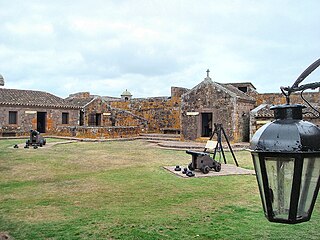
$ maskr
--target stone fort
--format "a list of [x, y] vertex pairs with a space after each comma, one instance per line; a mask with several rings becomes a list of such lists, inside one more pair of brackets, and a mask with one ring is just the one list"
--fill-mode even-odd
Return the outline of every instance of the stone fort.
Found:
[[[273, 118], [273, 114], [270, 110], [271, 104], [285, 104], [285, 97], [279, 93], [258, 93], [252, 83], [248, 82], [238, 83], [219, 83], [212, 80], [207, 70], [206, 77], [191, 89], [180, 87], [171, 87], [171, 96], [161, 97], [135, 98], [127, 89], [118, 97], [92, 95], [88, 92], [73, 93], [64, 99], [49, 93], [41, 91], [10, 89], [4, 88], [4, 79], [0, 74], [0, 136], [5, 137], [25, 136], [29, 134], [30, 129], [36, 129], [40, 132], [48, 135], [83, 138], [93, 138], [100, 139], [133, 137], [143, 133], [179, 134], [182, 141], [207, 139], [211, 135], [213, 123], [222, 123], [230, 140], [234, 142], [248, 142], [255, 131], [261, 126]], [[303, 95], [313, 106], [319, 108], [320, 92], [308, 92]], [[319, 120], [315, 117], [311, 109], [304, 116], [309, 121], [319, 124]], [[303, 103], [299, 94], [292, 94], [291, 103]]]

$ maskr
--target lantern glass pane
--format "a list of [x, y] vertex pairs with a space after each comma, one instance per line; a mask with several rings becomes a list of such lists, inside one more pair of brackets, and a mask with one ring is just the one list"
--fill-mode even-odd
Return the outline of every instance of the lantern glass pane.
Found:
[[295, 159], [293, 158], [270, 157], [266, 157], [265, 160], [267, 176], [268, 176], [269, 188], [270, 201], [271, 201], [274, 218], [287, 219], [289, 218], [289, 214], [290, 202], [292, 186], [294, 167], [294, 163]]
[[315, 193], [317, 184], [320, 174], [320, 158], [318, 157], [315, 157], [311, 158], [304, 158], [301, 181], [300, 196], [298, 206], [297, 218], [304, 218], [308, 216], [312, 201], [313, 198]]
[[265, 213], [267, 208], [266, 209], [265, 196], [263, 186], [262, 176], [261, 172], [261, 168], [259, 159], [259, 155], [257, 154], [252, 154], [254, 166], [256, 174], [256, 178], [257, 178], [259, 189], [262, 201], [262, 203]]

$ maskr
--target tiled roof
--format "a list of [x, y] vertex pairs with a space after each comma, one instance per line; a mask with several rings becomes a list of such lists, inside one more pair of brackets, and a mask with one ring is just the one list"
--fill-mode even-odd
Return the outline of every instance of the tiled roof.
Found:
[[121, 98], [117, 97], [105, 96], [101, 96], [102, 99], [106, 101], [112, 101], [117, 100], [121, 100]]
[[256, 89], [256, 87], [250, 82], [239, 82], [237, 83], [225, 83], [225, 84], [234, 86], [238, 88], [238, 87], [242, 87], [243, 85], [243, 87], [248, 86], [253, 87], [251, 88]]
[[256, 113], [256, 117], [272, 118], [273, 118], [274, 115], [274, 111], [272, 110], [270, 110], [270, 106], [272, 105], [265, 105], [263, 108], [259, 109]]
[[65, 108], [79, 108], [75, 105], [70, 103], [59, 97], [52, 94], [46, 92], [30, 90], [26, 90], [10, 89], [0, 88], [0, 105], [16, 105], [25, 106], [42, 107]]
[[215, 87], [224, 91], [229, 94], [229, 95], [238, 99], [243, 99], [241, 100], [249, 101], [253, 103], [255, 102], [255, 99], [239, 90], [239, 89], [231, 85], [224, 84], [216, 82], [213, 82], [211, 78], [210, 77], [206, 77], [204, 80], [194, 87], [182, 95], [182, 96], [186, 96], [192, 92], [197, 91], [202, 87], [206, 85], [211, 85]]
[[92, 95], [88, 94], [88, 96], [84, 95], [72, 94], [74, 95], [69, 95], [65, 100], [70, 103], [75, 105], [79, 107], [84, 107], [89, 103], [95, 99], [103, 99], [101, 100], [107, 102], [110, 101], [122, 101], [121, 98], [116, 97], [106, 96]]
[[224, 84], [218, 83], [221, 85], [226, 88], [230, 91], [234, 93], [238, 98], [247, 100], [251, 101], [255, 101], [255, 99], [241, 91], [236, 87], [230, 84]]
[[[273, 118], [274, 116], [274, 111], [269, 109], [272, 105], [263, 104], [265, 105], [263, 106], [255, 112], [255, 117], [260, 118]], [[303, 110], [303, 113], [304, 111], [303, 117], [308, 118], [313, 118], [318, 115], [316, 112], [309, 107]], [[319, 112], [320, 108], [320, 107], [317, 107], [315, 103], [310, 104], [315, 107]]]
[[91, 96], [87, 98], [67, 98], [66, 101], [73, 105], [75, 105], [79, 107], [83, 107], [93, 100], [94, 99], [96, 98], [93, 96]]

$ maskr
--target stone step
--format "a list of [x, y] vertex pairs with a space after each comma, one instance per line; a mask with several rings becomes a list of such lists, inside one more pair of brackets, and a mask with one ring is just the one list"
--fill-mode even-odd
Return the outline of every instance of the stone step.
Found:
[[140, 136], [139, 135], [139, 139], [147, 140], [147, 141], [151, 142], [155, 142], [155, 143], [159, 142], [163, 142], [167, 141], [171, 142], [172, 141], [179, 141], [179, 139], [177, 138], [172, 138], [156, 137]]
[[151, 142], [156, 143], [164, 141], [164, 142], [179, 141], [180, 139], [180, 135], [176, 134], [159, 134], [156, 133], [152, 134], [140, 134], [139, 139], [147, 140], [147, 141]]
[[173, 149], [188, 150], [190, 149], [198, 151], [203, 151], [205, 146], [205, 144], [197, 142], [185, 142], [175, 141], [167, 142], [163, 141], [158, 143], [158, 146], [165, 148]]
[[[205, 147], [206, 144], [205, 143], [197, 142], [189, 142], [173, 141], [169, 142], [163, 141], [158, 143], [158, 146], [165, 148], [181, 150], [187, 150], [189, 149], [199, 151], [203, 151]], [[236, 143], [238, 144], [233, 144], [231, 145], [233, 150], [235, 151], [240, 150], [244, 150], [249, 148], [249, 144], [247, 143]], [[230, 151], [227, 145], [223, 143], [223, 150], [227, 152]], [[211, 152], [210, 149], [209, 152]]]
[[174, 134], [140, 134], [139, 138], [142, 139], [147, 140], [151, 140], [156, 142], [163, 141], [179, 141], [180, 139], [180, 135]]
[[209, 140], [211, 139], [208, 137], [200, 137], [195, 140], [197, 142], [205, 143]]
[[149, 134], [140, 134], [140, 136], [147, 137], [164, 138], [173, 138], [180, 139], [180, 135], [178, 134], [165, 134], [155, 133], [151, 133]]

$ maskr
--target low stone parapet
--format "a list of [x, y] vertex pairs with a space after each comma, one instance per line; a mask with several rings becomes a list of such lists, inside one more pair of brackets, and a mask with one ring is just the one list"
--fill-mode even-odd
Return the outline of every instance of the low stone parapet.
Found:
[[82, 127], [76, 126], [78, 127], [58, 127], [56, 133], [54, 133], [58, 136], [64, 136], [82, 138], [94, 138], [101, 139], [120, 138], [124, 138], [138, 136], [140, 132], [140, 127], [136, 126], [124, 126], [102, 127]]

